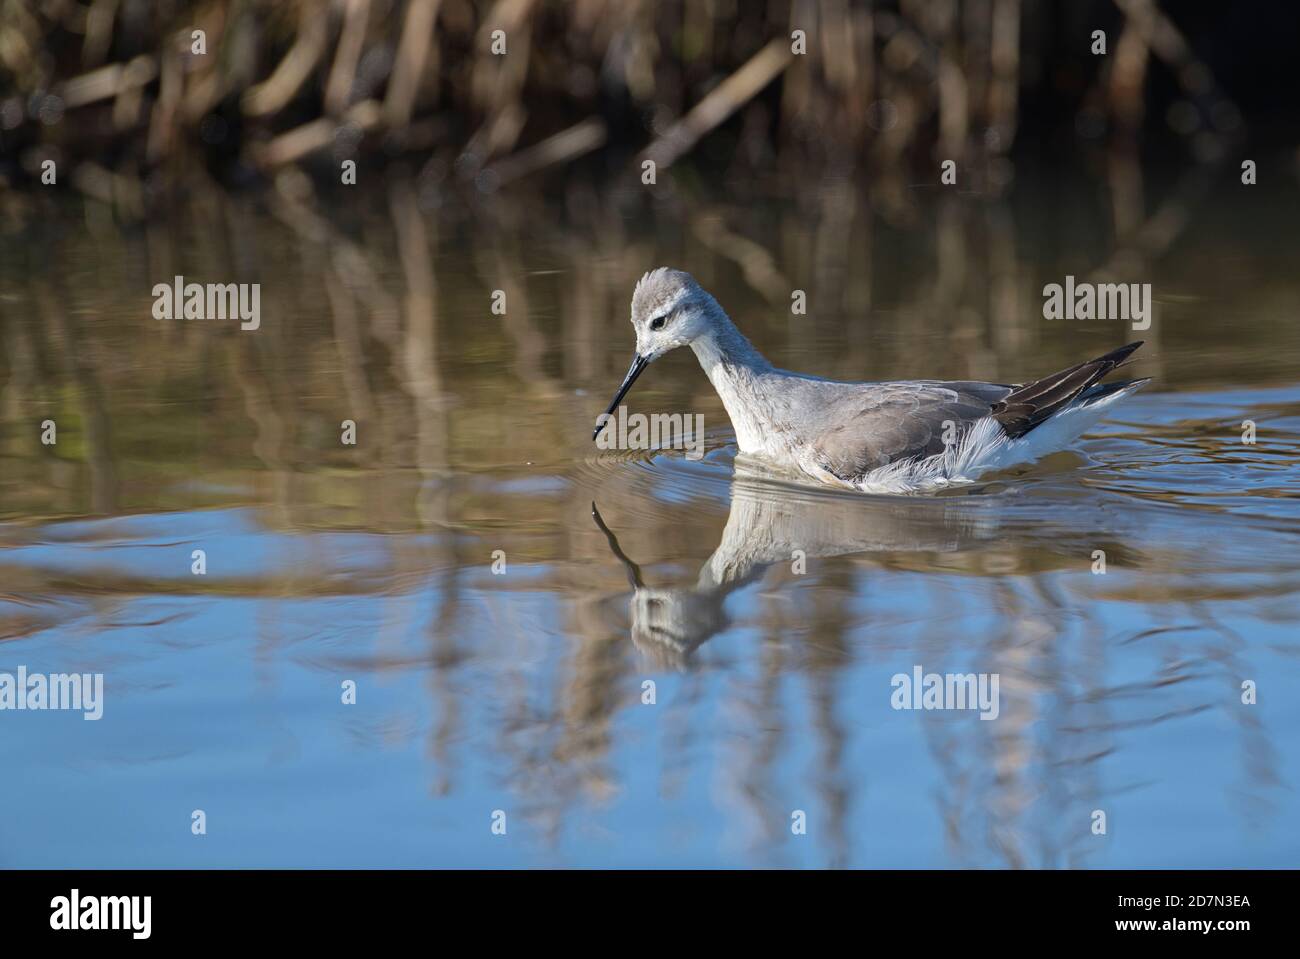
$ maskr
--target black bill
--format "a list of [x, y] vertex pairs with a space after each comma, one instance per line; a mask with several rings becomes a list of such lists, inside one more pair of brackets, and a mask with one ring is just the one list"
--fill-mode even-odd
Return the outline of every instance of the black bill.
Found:
[[[605, 415], [613, 414], [621, 401], [648, 364], [648, 360], [638, 353], [634, 358], [625, 377], [617, 391]], [[593, 433], [593, 441], [599, 436], [603, 428], [610, 421], [606, 421], [596, 427]]]

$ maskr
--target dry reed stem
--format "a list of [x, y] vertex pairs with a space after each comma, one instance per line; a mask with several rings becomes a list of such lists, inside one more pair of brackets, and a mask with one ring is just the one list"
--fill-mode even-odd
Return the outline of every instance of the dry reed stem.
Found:
[[657, 167], [666, 168], [691, 149], [699, 139], [724, 121], [766, 86], [789, 65], [793, 57], [788, 39], [780, 38], [771, 41], [735, 72], [702, 99], [685, 117], [647, 147], [641, 158], [654, 161]]

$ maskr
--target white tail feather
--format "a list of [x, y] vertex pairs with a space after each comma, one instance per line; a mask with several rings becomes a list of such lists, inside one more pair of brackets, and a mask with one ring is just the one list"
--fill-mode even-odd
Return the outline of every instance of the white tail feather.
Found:
[[979, 419], [956, 443], [948, 445], [941, 453], [902, 460], [873, 470], [858, 482], [858, 488], [866, 492], [902, 493], [931, 491], [958, 484], [972, 483], [985, 474], [1034, 461], [1047, 454], [1064, 448], [1102, 418], [1112, 404], [1142, 387], [1149, 380], [1140, 380], [1093, 400], [1076, 402], [1066, 407], [1020, 438], [1010, 438], [993, 417]]

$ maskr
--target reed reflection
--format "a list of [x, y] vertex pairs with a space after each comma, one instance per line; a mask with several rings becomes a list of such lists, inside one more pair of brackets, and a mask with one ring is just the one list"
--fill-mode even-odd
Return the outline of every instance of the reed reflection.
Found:
[[[790, 803], [811, 792], [826, 862], [868, 865], [875, 841], [862, 809], [894, 788], [943, 823], [946, 864], [1094, 864], [1098, 847], [1073, 827], [1099, 804], [1142, 791], [1143, 732], [1228, 710], [1239, 750], [1204, 789], [1231, 792], [1236, 819], [1266, 828], [1285, 812], [1285, 748], [1267, 714], [1227, 709], [1241, 678], [1259, 672], [1267, 621], [1236, 604], [1254, 597], [1274, 625], [1295, 620], [1296, 573], [1284, 563], [1294, 523], [1281, 513], [1300, 445], [1286, 432], [1296, 404], [1275, 394], [1216, 399], [1216, 385], [1274, 389], [1291, 381], [1293, 343], [1270, 311], [1243, 307], [1227, 342], [1219, 304], [1295, 303], [1295, 279], [1283, 271], [1171, 276], [1195, 292], [1165, 332], [1166, 381], [1179, 407], [1139, 422], [1114, 424], [1088, 449], [965, 495], [905, 500], [817, 495], [732, 466], [727, 431], [713, 432], [705, 461], [689, 466], [667, 455], [593, 454], [589, 430], [626, 341], [627, 292], [648, 263], [687, 262], [744, 314], [758, 344], [783, 364], [839, 378], [937, 376], [1003, 379], [1077, 355], [1079, 338], [1115, 332], [1045, 325], [1039, 311], [1040, 278], [1066, 266], [1041, 239], [1045, 223], [1001, 201], [901, 193], [884, 214], [871, 188], [843, 183], [787, 204], [669, 198], [653, 204], [573, 183], [558, 197], [489, 198], [473, 209], [434, 210], [418, 177], [336, 204], [286, 175], [257, 204], [198, 185], [194, 202], [140, 231], [93, 235], [34, 223], [21, 241], [7, 233], [1, 260], [0, 640], [41, 643], [56, 629], [87, 629], [86, 649], [112, 649], [125, 628], [178, 686], [192, 680], [166, 651], [189, 617], [251, 605], [260, 696], [297, 684], [322, 689], [344, 675], [415, 676], [420, 691], [409, 699], [384, 688], [343, 736], [366, 752], [411, 739], [422, 755], [418, 782], [395, 785], [449, 804], [481, 801], [484, 764], [554, 851], [583, 847], [573, 830], [633, 790], [637, 683], [670, 672], [681, 685], [659, 713], [662, 801], [698, 802], [692, 785], [716, 772], [745, 847], [758, 861], [785, 861]], [[938, 786], [903, 777], [861, 711], [876, 672], [968, 659], [1002, 675], [1006, 707], [995, 725], [921, 717], [923, 761], [938, 770]], [[257, 333], [148, 316], [151, 282], [175, 274], [261, 278], [268, 320]], [[667, 362], [638, 404], [722, 421], [720, 406], [695, 364]], [[1151, 262], [1196, 223], [1192, 210], [1218, 202], [1196, 182], [1126, 234]], [[190, 577], [187, 563], [163, 568], [131, 549], [181, 549], [223, 535], [266, 565]], [[1275, 437], [1267, 453], [1226, 453], [1222, 427], [1263, 410]], [[807, 289], [810, 314], [794, 317], [781, 284]], [[43, 449], [34, 426], [49, 417], [68, 441]], [[215, 648], [230, 637], [208, 623], [190, 641]], [[1115, 576], [1090, 578], [1086, 565], [1101, 547]], [[340, 420], [359, 424], [358, 448], [337, 443]], [[488, 571], [496, 549], [509, 556], [510, 576]], [[503, 319], [488, 310], [495, 289], [511, 304]], [[591, 521], [593, 498], [617, 544]], [[162, 596], [181, 604], [162, 615], [148, 607]], [[812, 756], [792, 777], [791, 754]]]

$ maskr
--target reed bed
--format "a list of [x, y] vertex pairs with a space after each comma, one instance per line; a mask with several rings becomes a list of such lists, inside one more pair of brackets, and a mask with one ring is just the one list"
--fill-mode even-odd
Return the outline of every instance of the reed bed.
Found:
[[[125, 217], [143, 216], [151, 202], [198, 169], [227, 185], [254, 182], [296, 165], [341, 182], [346, 161], [356, 161], [359, 179], [394, 161], [413, 167], [424, 182], [489, 192], [558, 172], [639, 177], [650, 159], [660, 171], [692, 155], [713, 173], [784, 180], [866, 170], [878, 177], [903, 177], [947, 159], [962, 163], [966, 187], [997, 192], [1011, 177], [1007, 159], [1022, 123], [1021, 90], [1050, 85], [1061, 11], [1026, 0], [908, 0], [875, 4], [845, 0], [577, 0], [568, 4], [538, 0], [217, 0], [178, 2], [1, 0], [0, 16], [0, 185], [40, 184], [50, 165], [83, 193], [113, 203]], [[1071, 105], [1121, 135], [1145, 123], [1143, 81], [1153, 61], [1170, 69], [1192, 109], [1191, 137], [1226, 135], [1240, 118], [1181, 33], [1153, 0], [1102, 0], [1072, 5], [1065, 31], [1086, 59], [1089, 23], [1110, 30], [1111, 55], [1093, 58]]]

